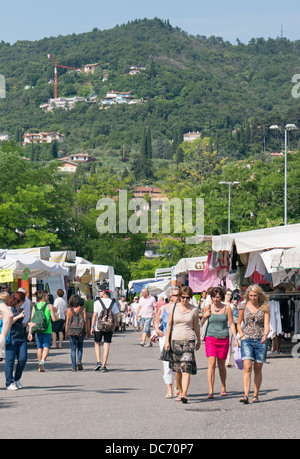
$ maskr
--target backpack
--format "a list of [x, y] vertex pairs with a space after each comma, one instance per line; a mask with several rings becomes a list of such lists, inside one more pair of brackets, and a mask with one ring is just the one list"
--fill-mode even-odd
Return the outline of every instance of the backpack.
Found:
[[72, 306], [70, 308], [72, 313], [68, 323], [68, 335], [73, 336], [82, 336], [84, 332], [85, 326], [84, 318], [82, 314], [83, 307], [82, 305], [80, 309], [77, 314]]
[[106, 308], [101, 298], [99, 300], [102, 306], [102, 310], [99, 315], [98, 319], [97, 324], [98, 331], [107, 332], [113, 332], [114, 330], [114, 316], [112, 312], [112, 308], [115, 300], [113, 298], [109, 307], [110, 308]]
[[47, 306], [46, 302], [43, 307], [40, 309], [37, 308], [37, 305], [34, 305], [35, 312], [34, 313], [32, 318], [32, 322], [36, 324], [32, 329], [31, 332], [34, 333], [41, 333], [47, 331], [49, 325], [46, 317], [44, 311]]

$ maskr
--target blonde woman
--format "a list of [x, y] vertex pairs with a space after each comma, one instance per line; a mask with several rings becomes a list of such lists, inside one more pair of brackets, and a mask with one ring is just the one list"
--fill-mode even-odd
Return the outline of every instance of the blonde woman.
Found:
[[[266, 360], [268, 345], [267, 339], [270, 329], [269, 324], [270, 318], [270, 314], [268, 302], [268, 298], [263, 291], [258, 285], [252, 285], [248, 287], [245, 297], [245, 302], [239, 306], [239, 314], [237, 327], [241, 341], [241, 351], [244, 368], [243, 380], [244, 390], [244, 395], [239, 401], [247, 405], [249, 402], [249, 395], [251, 382], [252, 362], [254, 362], [254, 388], [253, 403], [259, 402], [258, 396], [262, 381], [262, 367]], [[244, 326], [242, 330], [242, 322], [244, 322]]]

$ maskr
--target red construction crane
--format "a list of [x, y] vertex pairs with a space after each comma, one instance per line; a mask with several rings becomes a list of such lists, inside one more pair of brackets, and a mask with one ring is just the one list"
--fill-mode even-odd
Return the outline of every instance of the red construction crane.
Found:
[[54, 95], [55, 101], [57, 98], [57, 67], [68, 69], [78, 70], [82, 70], [81, 69], [73, 67], [56, 64], [52, 55], [50, 54], [48, 54], [48, 58], [51, 58], [52, 61], [54, 66]]

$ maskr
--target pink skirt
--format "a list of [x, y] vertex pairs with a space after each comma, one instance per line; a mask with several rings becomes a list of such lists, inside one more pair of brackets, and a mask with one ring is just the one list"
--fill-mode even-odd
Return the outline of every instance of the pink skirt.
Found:
[[210, 356], [216, 357], [219, 359], [226, 360], [229, 348], [229, 337], [221, 339], [209, 336], [208, 335], [205, 339], [205, 344], [206, 356], [208, 357], [212, 357]]

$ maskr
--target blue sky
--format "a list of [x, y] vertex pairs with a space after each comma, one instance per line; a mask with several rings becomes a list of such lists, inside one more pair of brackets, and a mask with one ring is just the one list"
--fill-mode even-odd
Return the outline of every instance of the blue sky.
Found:
[[283, 26], [283, 35], [291, 40], [300, 40], [300, 4], [299, 0], [186, 0], [149, 0], [145, 1], [137, 0], [47, 0], [5, 0], [0, 8], [0, 39], [11, 44], [18, 40], [36, 40], [46, 37], [91, 31], [95, 26], [101, 30], [110, 29], [117, 25], [136, 19], [157, 17], [163, 19], [168, 19], [173, 27], [177, 26], [192, 35], [220, 36], [225, 40], [235, 43], [237, 38], [246, 44], [253, 37], [275, 38], [281, 35], [281, 26]]

